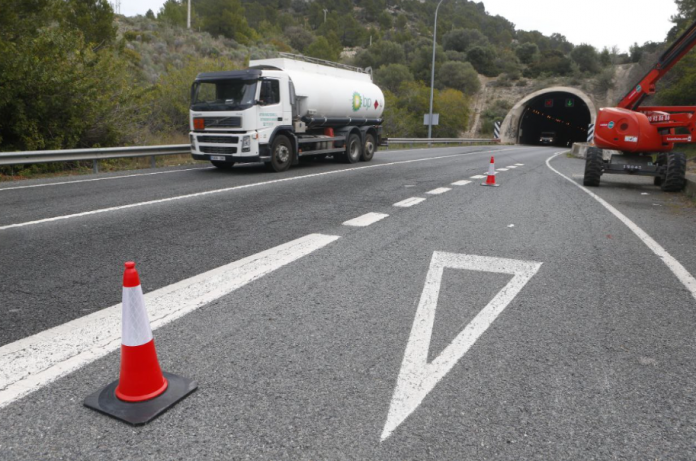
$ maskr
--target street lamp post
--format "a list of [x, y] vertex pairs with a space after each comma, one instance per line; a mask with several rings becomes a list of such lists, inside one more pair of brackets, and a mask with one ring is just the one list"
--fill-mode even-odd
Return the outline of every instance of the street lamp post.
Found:
[[444, 0], [440, 0], [436, 8], [434, 25], [433, 40], [432, 66], [431, 69], [431, 81], [430, 104], [429, 114], [428, 129], [428, 138], [431, 139], [432, 135], [433, 102], [434, 86], [435, 63], [436, 45], [437, 21], [437, 17], [439, 8], [441, 4]]
[[191, 27], [191, 0], [188, 0], [188, 5], [187, 24], [187, 29], [190, 29]]

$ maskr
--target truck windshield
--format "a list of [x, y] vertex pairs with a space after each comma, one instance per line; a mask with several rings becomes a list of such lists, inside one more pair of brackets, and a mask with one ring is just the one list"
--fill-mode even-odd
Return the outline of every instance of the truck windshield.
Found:
[[220, 80], [218, 81], [207, 81], [195, 82], [192, 87], [192, 100], [191, 109], [197, 111], [215, 111], [238, 110], [246, 109], [254, 105], [256, 92], [257, 80]]

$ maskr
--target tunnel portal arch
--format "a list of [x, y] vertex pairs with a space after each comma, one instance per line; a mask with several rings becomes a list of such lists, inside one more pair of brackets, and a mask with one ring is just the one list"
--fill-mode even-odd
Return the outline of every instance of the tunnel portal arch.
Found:
[[523, 144], [541, 144], [542, 132], [547, 136], [553, 133], [553, 145], [565, 146], [570, 145], [574, 142], [585, 142], [587, 137], [587, 128], [590, 123], [595, 123], [596, 117], [596, 107], [588, 95], [577, 89], [569, 87], [550, 87], [528, 95], [515, 104], [506, 117], [501, 127], [501, 139], [502, 143]]

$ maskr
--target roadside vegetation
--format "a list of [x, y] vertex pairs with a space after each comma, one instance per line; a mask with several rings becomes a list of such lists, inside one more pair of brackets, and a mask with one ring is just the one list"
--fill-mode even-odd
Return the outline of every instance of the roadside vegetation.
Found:
[[[159, 11], [148, 11], [144, 17], [115, 16], [107, 0], [0, 0], [0, 141], [0, 151], [14, 151], [176, 143], [187, 142], [189, 87], [197, 72], [243, 68], [251, 59], [274, 57], [280, 50], [372, 68], [376, 82], [384, 89], [386, 104], [384, 128], [388, 137], [421, 137], [427, 134], [422, 115], [428, 112], [433, 21], [436, 3], [405, 0], [198, 0], [193, 4], [192, 29], [186, 29], [186, 0], [168, 0]], [[518, 30], [508, 19], [487, 14], [482, 3], [454, 0], [442, 4], [438, 17], [434, 111], [440, 113], [440, 125], [433, 129], [434, 137], [457, 137], [469, 123], [469, 100], [480, 88], [479, 74], [496, 78], [495, 86], [527, 86], [529, 80], [540, 81], [561, 78], [577, 81], [593, 81], [598, 92], [610, 87], [616, 64], [642, 61], [661, 44], [634, 45], [628, 54], [620, 54], [616, 48], [599, 50], [587, 44], [572, 45], [563, 35]], [[663, 92], [665, 102], [696, 103], [696, 58], [690, 56], [675, 69]], [[694, 0], [677, 0], [679, 11], [670, 39], [694, 19]], [[483, 133], [491, 134], [494, 121], [510, 108], [500, 101], [482, 114]], [[0, 175], [16, 175], [52, 167], [0, 167]], [[92, 165], [67, 165], [78, 170]]]

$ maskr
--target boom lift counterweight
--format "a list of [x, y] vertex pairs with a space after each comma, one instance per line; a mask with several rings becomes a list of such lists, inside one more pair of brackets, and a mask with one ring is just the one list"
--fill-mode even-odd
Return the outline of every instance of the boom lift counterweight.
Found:
[[[655, 65], [631, 91], [623, 97], [616, 107], [600, 109], [597, 116], [594, 146], [587, 149], [585, 173], [583, 183], [587, 186], [599, 186], [601, 174], [630, 174], [648, 176], [653, 176], [656, 185], [660, 185], [663, 191], [681, 191], [685, 185], [686, 159], [684, 154], [672, 152], [675, 143], [691, 143], [696, 142], [694, 135], [696, 128], [696, 106], [640, 106], [646, 97], [655, 93], [657, 82], [669, 72], [696, 44], [696, 21], [660, 56]], [[613, 155], [607, 163], [603, 159], [603, 149], [619, 150], [624, 155]], [[657, 160], [653, 161], [653, 154], [657, 154]]]

